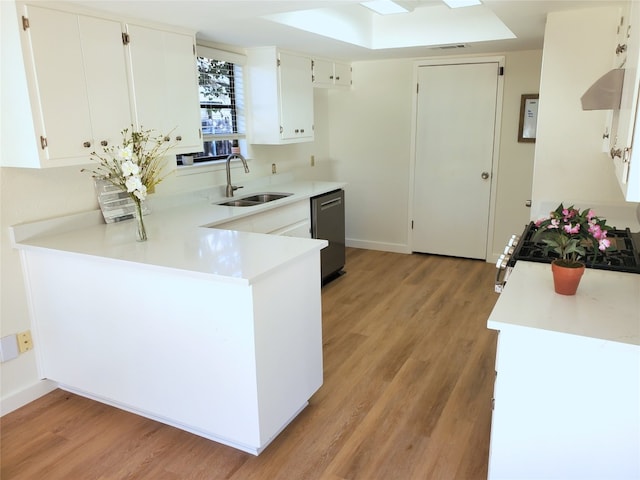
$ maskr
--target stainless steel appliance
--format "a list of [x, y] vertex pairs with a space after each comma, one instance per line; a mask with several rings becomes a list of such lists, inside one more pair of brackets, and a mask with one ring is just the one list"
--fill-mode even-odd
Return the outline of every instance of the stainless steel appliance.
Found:
[[345, 262], [345, 224], [344, 201], [344, 191], [340, 189], [311, 198], [311, 232], [313, 238], [328, 240], [329, 245], [321, 251], [321, 269], [322, 283], [324, 284], [344, 273], [343, 269]]
[[[590, 255], [585, 260], [585, 265], [590, 268], [640, 274], [640, 234], [630, 232], [629, 228], [623, 229], [614, 228], [607, 231], [607, 237], [615, 248], [610, 251]], [[546, 252], [544, 243], [532, 241], [532, 237], [537, 229], [534, 222], [530, 222], [525, 228], [521, 235], [512, 235], [496, 264], [497, 271], [495, 286], [495, 291], [500, 294], [516, 262], [520, 260], [535, 262], [549, 263], [559, 256], [555, 252]]]

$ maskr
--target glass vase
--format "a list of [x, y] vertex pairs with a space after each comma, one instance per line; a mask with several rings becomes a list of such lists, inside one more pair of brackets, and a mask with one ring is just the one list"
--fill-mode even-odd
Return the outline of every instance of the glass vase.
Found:
[[134, 220], [136, 231], [136, 241], [143, 242], [147, 240], [147, 234], [144, 222], [143, 212], [142, 201], [138, 199], [134, 199], [135, 207], [135, 216]]

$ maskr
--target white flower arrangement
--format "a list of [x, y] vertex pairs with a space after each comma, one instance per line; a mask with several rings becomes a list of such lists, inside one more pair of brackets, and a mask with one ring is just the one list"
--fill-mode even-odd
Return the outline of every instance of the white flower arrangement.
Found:
[[146, 199], [148, 193], [167, 176], [161, 174], [164, 166], [164, 157], [174, 145], [164, 140], [168, 137], [159, 135], [152, 138], [152, 130], [132, 129], [125, 128], [122, 132], [123, 140], [121, 145], [104, 147], [101, 155], [93, 151], [91, 155], [99, 161], [99, 165], [91, 171], [93, 178], [105, 180], [124, 191], [128, 192], [132, 199], [137, 203]]
[[137, 222], [137, 239], [143, 241], [147, 239], [146, 230], [143, 223], [142, 202], [167, 175], [163, 175], [164, 159], [168, 152], [174, 145], [166, 140], [169, 138], [163, 135], [152, 136], [153, 130], [135, 130], [132, 126], [131, 130], [125, 128], [122, 132], [123, 142], [118, 146], [105, 146], [101, 154], [92, 151], [91, 156], [98, 160], [99, 164], [95, 169], [91, 170], [92, 176], [96, 179], [108, 182], [128, 194], [134, 202]]

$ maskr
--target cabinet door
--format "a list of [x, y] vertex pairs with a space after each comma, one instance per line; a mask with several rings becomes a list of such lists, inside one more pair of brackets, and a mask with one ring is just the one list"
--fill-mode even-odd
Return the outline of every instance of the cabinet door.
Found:
[[171, 140], [179, 142], [173, 153], [186, 153], [202, 150], [195, 56], [193, 52], [193, 37], [186, 35], [137, 25], [129, 24], [127, 28], [130, 42], [130, 59], [133, 82], [133, 93], [136, 124], [138, 128], [152, 129], [158, 133], [169, 136]]
[[616, 176], [626, 199], [630, 201], [640, 201], [640, 177], [629, 177], [632, 170], [635, 176], [638, 168], [631, 169], [631, 161], [639, 162], [632, 155], [633, 134], [636, 121], [636, 115], [638, 103], [638, 95], [640, 76], [638, 70], [640, 54], [640, 4], [632, 2], [630, 9], [629, 32], [626, 58], [624, 79], [620, 110], [614, 113], [612, 132], [613, 138], [613, 146], [610, 153], [614, 164]]
[[329, 87], [333, 85], [334, 81], [334, 71], [333, 62], [327, 60], [317, 59], [313, 59], [313, 85], [316, 87]]
[[348, 64], [338, 63], [334, 63], [334, 79], [335, 85], [344, 86], [351, 86], [351, 66]]
[[279, 91], [281, 114], [281, 123], [282, 131], [281, 136], [283, 140], [294, 139], [313, 139], [313, 92], [311, 64], [311, 60], [306, 57], [280, 52], [279, 57], [280, 61], [279, 74]]
[[125, 128], [129, 128], [132, 122], [125, 54], [125, 47], [122, 40], [122, 27], [119, 22], [90, 17], [79, 16], [79, 25], [82, 41], [83, 59], [84, 63], [94, 145], [92, 145], [91, 151], [110, 145], [119, 144], [122, 139], [121, 131]]
[[131, 123], [125, 59], [119, 22], [28, 5], [25, 8], [30, 27], [26, 31], [31, 59], [26, 68], [31, 72], [31, 90], [37, 98], [33, 103], [37, 135], [44, 139], [40, 141], [42, 166], [58, 166], [90, 163], [90, 152], [98, 148], [100, 141], [109, 144], [119, 141], [121, 130]]
[[[617, 26], [617, 35], [612, 39], [611, 48], [613, 55], [612, 69], [625, 68], [627, 58], [630, 27], [630, 4], [619, 7], [619, 22]], [[602, 137], [603, 141], [602, 146], [602, 151], [610, 154], [616, 146], [620, 115], [619, 110], [607, 110], [605, 124]]]
[[[29, 5], [25, 8], [30, 27], [22, 32], [26, 35], [30, 58], [25, 58], [31, 95], [36, 135], [40, 137], [40, 155], [43, 165], [71, 165], [79, 157], [84, 157], [88, 160], [92, 139], [89, 104], [85, 81], [85, 75], [78, 19], [78, 15]], [[83, 146], [87, 142], [89, 147]]]

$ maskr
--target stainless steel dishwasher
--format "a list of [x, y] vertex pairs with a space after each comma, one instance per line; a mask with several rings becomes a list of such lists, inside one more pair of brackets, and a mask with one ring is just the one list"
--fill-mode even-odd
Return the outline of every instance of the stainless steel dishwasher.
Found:
[[313, 238], [324, 239], [328, 241], [329, 245], [321, 250], [321, 275], [323, 284], [327, 283], [344, 273], [343, 268], [345, 264], [345, 228], [344, 191], [340, 189], [311, 198], [311, 232]]

